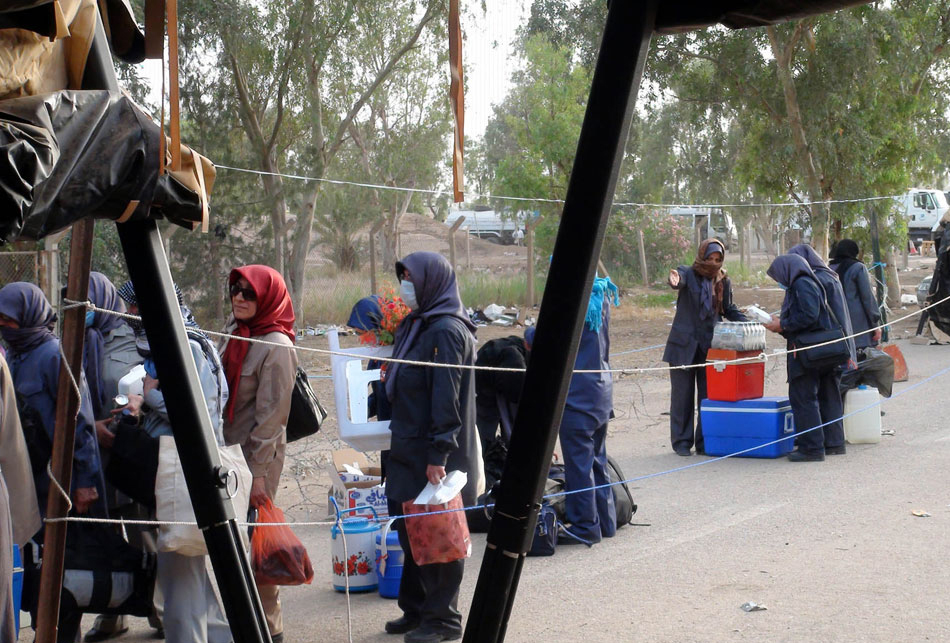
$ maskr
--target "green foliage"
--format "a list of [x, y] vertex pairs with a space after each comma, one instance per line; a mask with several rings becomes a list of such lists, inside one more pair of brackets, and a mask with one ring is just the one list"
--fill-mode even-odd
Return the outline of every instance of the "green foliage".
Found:
[[602, 252], [603, 261], [612, 274], [619, 273], [625, 281], [632, 283], [640, 282], [642, 278], [640, 263], [639, 234], [643, 233], [645, 254], [650, 281], [655, 282], [664, 280], [671, 269], [683, 263], [692, 263], [688, 260], [693, 251], [691, 244], [691, 228], [684, 222], [684, 218], [672, 216], [663, 211], [633, 210], [614, 211], [610, 219]]
[[[532, 36], [525, 44], [525, 68], [513, 75], [514, 88], [503, 103], [496, 107], [494, 121], [486, 132], [486, 161], [494, 166], [492, 192], [508, 196], [528, 197], [563, 198], [567, 188], [590, 83], [588, 70], [574, 61], [570, 48], [556, 46], [542, 36]], [[559, 205], [537, 204], [543, 213], [559, 213]]]

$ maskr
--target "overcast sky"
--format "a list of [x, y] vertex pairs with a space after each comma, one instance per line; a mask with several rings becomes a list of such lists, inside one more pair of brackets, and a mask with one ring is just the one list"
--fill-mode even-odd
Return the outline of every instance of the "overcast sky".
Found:
[[[492, 105], [502, 101], [508, 88], [513, 65], [509, 58], [516, 31], [527, 16], [527, 0], [487, 0], [485, 14], [479, 6], [463, 12], [462, 26], [465, 37], [463, 45], [463, 57], [466, 69], [465, 118], [466, 138], [481, 137], [492, 113]], [[151, 102], [157, 106], [161, 90], [161, 62], [156, 60], [149, 60], [139, 66], [151, 84]], [[449, 89], [448, 67], [445, 71], [446, 93]]]

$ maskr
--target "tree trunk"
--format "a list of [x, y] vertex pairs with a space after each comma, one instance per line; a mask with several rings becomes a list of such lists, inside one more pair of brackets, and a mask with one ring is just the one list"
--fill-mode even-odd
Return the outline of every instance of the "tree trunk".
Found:
[[778, 75], [782, 85], [786, 108], [788, 126], [792, 137], [796, 156], [811, 202], [809, 207], [812, 232], [811, 244], [821, 256], [826, 256], [828, 249], [828, 233], [830, 218], [830, 212], [827, 204], [822, 203], [827, 197], [822, 181], [820, 168], [808, 144], [791, 68], [795, 48], [804, 24], [799, 20], [792, 36], [784, 47], [779, 43], [776, 29], [772, 26], [767, 27], [772, 52], [775, 58]]
[[885, 269], [887, 289], [887, 302], [889, 307], [893, 310], [900, 308], [901, 290], [897, 261], [898, 257], [893, 248], [889, 248], [885, 256], [886, 267]]

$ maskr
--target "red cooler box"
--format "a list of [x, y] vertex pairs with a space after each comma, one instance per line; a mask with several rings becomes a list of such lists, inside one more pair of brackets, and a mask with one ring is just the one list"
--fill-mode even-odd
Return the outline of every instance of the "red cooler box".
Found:
[[[748, 449], [754, 449], [743, 454], [738, 457], [776, 458], [786, 454], [792, 450], [795, 430], [791, 406], [788, 397], [764, 397], [759, 399], [729, 402], [702, 400], [700, 410], [706, 455], [718, 456], [727, 455]], [[758, 448], [754, 448], [780, 439], [787, 438], [779, 442]]]
[[[706, 365], [707, 389], [707, 397], [711, 400], [732, 402], [763, 397], [765, 365], [763, 361], [735, 364], [710, 364]], [[725, 361], [747, 358], [757, 358], [762, 351], [740, 351], [717, 349], [710, 349], [707, 354], [707, 362], [713, 362], [718, 360]]]

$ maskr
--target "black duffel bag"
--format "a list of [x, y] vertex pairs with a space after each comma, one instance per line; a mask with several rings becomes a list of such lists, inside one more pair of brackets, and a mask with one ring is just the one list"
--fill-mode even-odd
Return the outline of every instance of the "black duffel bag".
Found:
[[327, 416], [327, 412], [317, 398], [310, 385], [306, 371], [298, 366], [291, 402], [291, 406], [286, 427], [286, 439], [288, 443], [313, 435], [319, 431], [323, 421]]
[[[149, 616], [153, 608], [153, 595], [156, 574], [157, 554], [145, 552], [129, 544], [110, 525], [101, 523], [69, 523], [65, 545], [63, 582], [61, 598], [61, 613], [79, 612], [98, 614], [125, 614], [144, 617]], [[31, 542], [24, 560], [24, 578], [23, 609], [35, 613], [42, 565], [42, 546]]]

